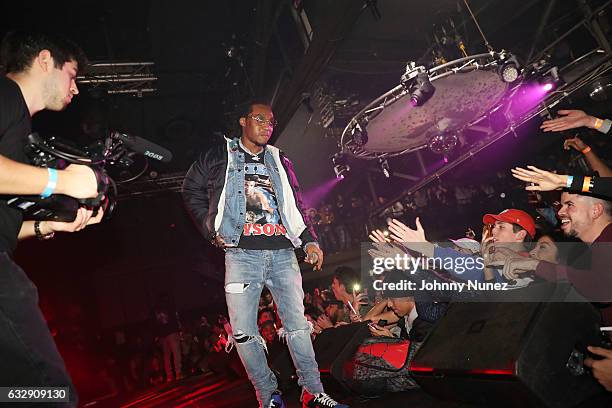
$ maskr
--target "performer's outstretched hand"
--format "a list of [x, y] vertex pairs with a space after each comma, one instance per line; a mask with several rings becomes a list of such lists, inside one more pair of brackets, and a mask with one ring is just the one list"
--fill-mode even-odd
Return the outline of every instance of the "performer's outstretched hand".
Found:
[[314, 265], [313, 270], [320, 270], [322, 266], [323, 262], [323, 257], [324, 259], [323, 253], [319, 246], [315, 244], [306, 245], [305, 250], [307, 256], [305, 260], [306, 262]]

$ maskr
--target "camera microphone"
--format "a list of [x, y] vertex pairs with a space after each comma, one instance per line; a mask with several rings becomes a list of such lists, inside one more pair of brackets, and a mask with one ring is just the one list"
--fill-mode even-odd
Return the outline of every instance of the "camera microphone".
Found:
[[112, 137], [121, 141], [135, 152], [142, 154], [147, 157], [166, 163], [172, 161], [172, 153], [168, 150], [160, 146], [141, 137], [117, 132], [113, 132]]

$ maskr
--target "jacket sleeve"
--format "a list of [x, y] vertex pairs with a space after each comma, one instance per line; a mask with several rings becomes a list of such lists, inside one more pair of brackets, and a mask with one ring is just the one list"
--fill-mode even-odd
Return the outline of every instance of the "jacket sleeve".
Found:
[[302, 199], [300, 187], [294, 170], [293, 164], [282, 152], [282, 162], [286, 169], [287, 175], [293, 191], [296, 204], [306, 226], [300, 237], [303, 246], [311, 242], [317, 243], [317, 237], [312, 222], [308, 216]]
[[208, 188], [209, 176], [209, 170], [207, 166], [207, 158], [204, 154], [200, 154], [200, 156], [196, 162], [194, 162], [186, 174], [182, 187], [182, 196], [188, 212], [199, 230], [207, 240], [213, 239], [213, 233], [206, 224], [209, 211], [210, 200]]

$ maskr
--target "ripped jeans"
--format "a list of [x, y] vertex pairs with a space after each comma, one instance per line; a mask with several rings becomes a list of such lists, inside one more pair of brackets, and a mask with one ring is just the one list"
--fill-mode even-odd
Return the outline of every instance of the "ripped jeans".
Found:
[[267, 362], [265, 354], [265, 342], [258, 332], [257, 315], [260, 296], [264, 285], [268, 287], [274, 299], [286, 334], [288, 346], [298, 377], [298, 384], [313, 394], [323, 392], [310, 334], [312, 329], [304, 315], [302, 280], [297, 260], [293, 249], [269, 250], [249, 250], [237, 248], [227, 248], [225, 258], [226, 271], [225, 276], [225, 291], [232, 332], [230, 343], [235, 345], [249, 378], [255, 389], [259, 403], [263, 406], [268, 407], [273, 392], [277, 389], [277, 381]]

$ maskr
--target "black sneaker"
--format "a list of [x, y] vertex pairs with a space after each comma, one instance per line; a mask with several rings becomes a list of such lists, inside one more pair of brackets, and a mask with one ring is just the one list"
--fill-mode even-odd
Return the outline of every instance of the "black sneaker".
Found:
[[312, 394], [305, 390], [304, 389], [302, 397], [302, 408], [349, 408], [349, 405], [339, 403], [331, 398], [326, 393]]

